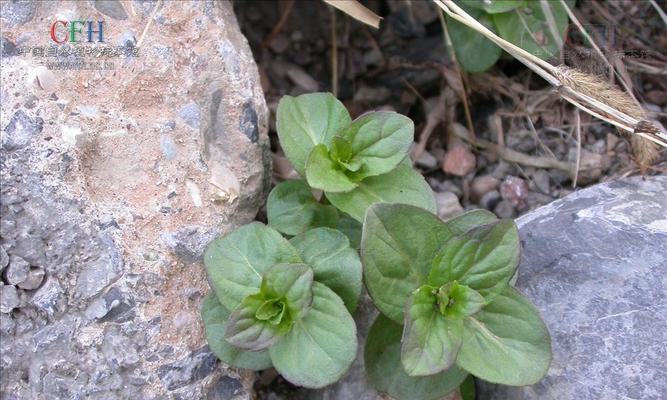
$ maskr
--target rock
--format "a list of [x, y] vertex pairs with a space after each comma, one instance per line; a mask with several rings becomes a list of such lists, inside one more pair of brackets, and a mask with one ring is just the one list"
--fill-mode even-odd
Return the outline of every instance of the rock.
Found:
[[112, 18], [119, 20], [124, 20], [128, 18], [127, 13], [119, 0], [94, 0], [94, 5], [95, 9], [101, 13]]
[[[2, 339], [0, 343], [0, 397], [47, 399], [203, 399], [223, 376], [238, 374], [219, 363], [206, 347], [200, 316], [201, 300], [210, 290], [200, 256], [210, 240], [254, 219], [268, 192], [271, 177], [267, 110], [252, 53], [235, 20], [232, 3], [204, 1], [158, 2], [92, 0], [71, 3], [67, 8], [56, 2], [2, 3], [2, 37], [26, 47], [44, 46], [48, 37], [44, 26], [55, 18], [105, 20], [104, 40], [107, 44], [132, 46], [153, 18], [137, 57], [112, 57], [112, 70], [65, 70], [43, 73], [47, 57], [1, 57], [3, 150], [0, 154], [0, 246], [11, 260], [20, 257], [31, 266], [20, 286], [3, 286]], [[25, 3], [34, 9], [33, 22], [16, 27], [7, 23], [6, 9]], [[245, 388], [253, 387], [251, 374], [241, 380]], [[93, 47], [83, 40], [81, 47]]]
[[549, 195], [551, 191], [549, 174], [546, 170], [542, 169], [537, 169], [532, 175], [532, 180], [537, 188], [541, 193]]
[[9, 151], [16, 150], [26, 146], [31, 140], [33, 136], [41, 132], [43, 128], [43, 120], [39, 117], [34, 119], [28, 115], [22, 110], [20, 109], [13, 114], [4, 130], [4, 134], [2, 137], [2, 149]]
[[24, 24], [30, 21], [34, 18], [37, 5], [35, 1], [20, 0], [20, 1], [13, 0], [8, 2], [2, 2], [0, 16], [4, 22], [11, 26]]
[[459, 202], [458, 197], [454, 193], [448, 192], [436, 192], [435, 196], [437, 208], [437, 214], [441, 219], [445, 220], [453, 217], [462, 213], [463, 213], [464, 209]]
[[213, 385], [206, 395], [206, 400], [227, 400], [232, 399], [238, 396], [247, 396], [244, 388], [241, 382], [237, 379], [228, 376], [224, 376]]
[[664, 305], [667, 277], [667, 199], [664, 194], [667, 190], [667, 175], [643, 178], [637, 177], [609, 182], [578, 191], [527, 214], [517, 220], [523, 245], [523, 252], [516, 287], [537, 306], [551, 334], [554, 357], [547, 376], [535, 385], [524, 387], [506, 387], [480, 382], [478, 396], [484, 399], [619, 399], [623, 398], [662, 399], [667, 390], [664, 362], [667, 358], [667, 331], [663, 328], [667, 317], [667, 309]]
[[437, 160], [432, 154], [427, 151], [423, 151], [415, 162], [415, 164], [419, 167], [427, 169], [433, 169], [437, 168], [438, 164]]
[[490, 175], [482, 175], [484, 176], [475, 177], [472, 181], [470, 189], [471, 189], [471, 200], [475, 201], [479, 201], [483, 196], [489, 192], [497, 189], [500, 185], [500, 181], [494, 177]]
[[5, 272], [5, 279], [8, 284], [13, 285], [17, 285], [23, 282], [28, 278], [28, 274], [30, 270], [30, 264], [20, 257], [16, 256], [11, 256], [9, 264]]
[[42, 268], [36, 267], [38, 268], [31, 268], [25, 280], [18, 284], [18, 287], [25, 290], [33, 290], [39, 288], [39, 287], [44, 279], [45, 272]]
[[200, 123], [200, 110], [199, 106], [195, 103], [187, 104], [181, 108], [178, 115], [187, 125], [195, 129], [199, 129]]
[[495, 209], [495, 208], [501, 200], [500, 194], [497, 190], [493, 190], [483, 195], [479, 202], [480, 207], [491, 211]]
[[493, 211], [499, 218], [510, 219], [516, 217], [516, 210], [514, 206], [511, 201], [505, 200], [501, 200], [493, 209]]
[[206, 346], [173, 363], [161, 366], [158, 371], [158, 375], [169, 392], [175, 390], [204, 378], [213, 372], [217, 365], [217, 357], [209, 350], [208, 346]]
[[528, 185], [523, 179], [513, 176], [507, 176], [500, 186], [500, 193], [503, 199], [509, 201], [514, 207], [523, 208], [527, 206], [526, 201], [529, 191]]
[[448, 150], [443, 161], [442, 170], [447, 173], [458, 176], [464, 176], [474, 171], [476, 163], [476, 159], [473, 153], [465, 147], [458, 145]]
[[5, 313], [9, 313], [15, 308], [19, 306], [20, 302], [19, 298], [18, 293], [15, 286], [11, 285], [5, 285], [0, 282], [0, 312]]

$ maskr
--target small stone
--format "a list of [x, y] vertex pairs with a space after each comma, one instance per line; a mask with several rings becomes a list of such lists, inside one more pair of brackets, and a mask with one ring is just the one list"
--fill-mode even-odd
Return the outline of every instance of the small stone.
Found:
[[454, 193], [448, 192], [439, 192], [435, 194], [438, 216], [443, 220], [448, 219], [463, 213], [464, 209], [459, 202], [458, 197]]
[[450, 174], [458, 176], [464, 176], [474, 171], [476, 163], [476, 159], [473, 153], [463, 146], [456, 146], [446, 152], [442, 167], [443, 171]]
[[516, 211], [514, 206], [511, 201], [505, 200], [501, 200], [496, 206], [493, 211], [499, 218], [510, 219], [516, 217]]
[[160, 145], [164, 156], [166, 160], [171, 161], [176, 157], [177, 153], [177, 149], [173, 140], [170, 135], [162, 135], [160, 139]]
[[5, 150], [12, 151], [26, 146], [34, 136], [42, 131], [43, 125], [43, 120], [40, 118], [32, 118], [22, 110], [20, 109], [13, 114], [4, 130], [4, 135], [2, 135], [2, 146]]
[[119, 20], [125, 20], [128, 16], [123, 6], [119, 0], [94, 0], [94, 7], [101, 13], [112, 18]]
[[54, 92], [57, 87], [58, 80], [55, 74], [44, 66], [38, 66], [33, 72], [35, 81], [40, 88], [48, 93]]
[[528, 186], [523, 179], [513, 176], [507, 176], [500, 186], [500, 192], [503, 199], [511, 202], [514, 207], [522, 208], [526, 206], [526, 198], [529, 192]]
[[437, 168], [438, 164], [438, 162], [436, 158], [430, 153], [426, 151], [423, 151], [419, 157], [415, 162], [417, 166], [427, 169], [432, 169]]
[[179, 117], [189, 126], [195, 129], [199, 129], [200, 123], [200, 107], [195, 103], [189, 103], [181, 108], [179, 112]]
[[4, 248], [0, 245], [0, 271], [1, 273], [4, 269], [4, 268], [8, 266], [9, 262], [9, 257], [7, 253]]
[[355, 103], [368, 104], [381, 104], [387, 101], [391, 95], [391, 91], [385, 87], [377, 87], [361, 86], [355, 93], [353, 99]]
[[5, 285], [0, 283], [0, 312], [5, 313], [10, 313], [14, 309], [19, 306], [20, 302], [19, 296], [16, 287], [12, 285]]
[[206, 393], [206, 400], [228, 400], [241, 395], [245, 395], [245, 390], [243, 386], [239, 380], [228, 376], [224, 376]]
[[483, 208], [488, 210], [493, 211], [498, 203], [501, 201], [501, 195], [497, 190], [493, 190], [483, 195], [479, 201], [479, 205]]
[[[582, 148], [580, 156], [580, 166], [577, 178], [577, 184], [586, 184], [598, 181], [603, 172], [609, 165], [609, 157], [586, 150]], [[572, 148], [567, 156], [571, 162], [576, 162], [576, 149]], [[574, 174], [569, 177], [574, 180]]]
[[286, 73], [288, 78], [299, 88], [305, 92], [315, 92], [319, 90], [319, 86], [318, 82], [309, 75], [306, 71], [296, 65], [292, 65], [288, 67]]
[[484, 195], [491, 191], [493, 191], [497, 189], [501, 181], [490, 175], [484, 175], [474, 178], [471, 184], [471, 199], [474, 201], [481, 199]]
[[280, 33], [270, 42], [269, 47], [274, 53], [280, 54], [289, 48], [290, 44], [289, 38], [284, 33]]
[[546, 170], [538, 169], [532, 174], [532, 179], [536, 187], [541, 193], [546, 194], [550, 194], [550, 183], [549, 174]]
[[51, 277], [52, 278], [47, 278], [46, 282], [35, 292], [31, 299], [31, 303], [35, 305], [35, 306], [51, 315], [55, 313], [57, 302], [60, 294], [64, 291], [56, 279]]
[[611, 153], [615, 150], [617, 143], [618, 145], [619, 140], [618, 136], [615, 135], [611, 133], [607, 133], [606, 139], [606, 143], [607, 153]]
[[37, 267], [39, 268], [31, 268], [26, 279], [22, 282], [18, 284], [18, 287], [25, 290], [33, 290], [38, 289], [44, 279], [45, 273], [44, 269]]
[[16, 285], [23, 282], [28, 278], [28, 274], [30, 270], [30, 265], [22, 258], [17, 256], [11, 255], [9, 265], [5, 273], [5, 278], [7, 283], [11, 285]]

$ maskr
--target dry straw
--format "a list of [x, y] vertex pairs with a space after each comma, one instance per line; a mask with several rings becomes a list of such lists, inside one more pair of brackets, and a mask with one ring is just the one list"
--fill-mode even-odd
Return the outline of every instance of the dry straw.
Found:
[[632, 134], [632, 141], [635, 155], [640, 166], [643, 170], [658, 158], [658, 149], [656, 144], [667, 148], [667, 135], [663, 132], [652, 122], [646, 119], [646, 113], [629, 94], [600, 78], [563, 65], [554, 66], [507, 41], [498, 36], [468, 14], [451, 0], [433, 0], [447, 15], [480, 33], [517, 59], [556, 88], [561, 97], [585, 112], [607, 122], [628, 133]]

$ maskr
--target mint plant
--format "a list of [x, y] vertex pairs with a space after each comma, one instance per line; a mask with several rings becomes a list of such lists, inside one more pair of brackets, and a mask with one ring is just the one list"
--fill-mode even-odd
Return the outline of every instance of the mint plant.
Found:
[[[506, 40], [543, 59], [548, 59], [554, 57], [560, 52], [564, 39], [564, 34], [569, 20], [567, 12], [559, 1], [523, 0], [492, 0], [488, 1], [472, 0], [456, 0], [457, 4], [486, 27]], [[457, 59], [463, 68], [470, 72], [482, 72], [495, 64], [502, 54], [502, 50], [478, 32], [447, 16], [447, 25]], [[574, 5], [575, 0], [565, 0], [569, 8]]]
[[224, 362], [235, 367], [261, 371], [272, 366], [290, 382], [309, 388], [319, 388], [339, 380], [354, 361], [358, 342], [353, 317], [362, 288], [362, 272], [368, 291], [381, 314], [371, 327], [363, 353], [369, 381], [380, 391], [399, 399], [421, 400], [436, 399], [462, 386], [468, 394], [472, 389], [470, 374], [492, 382], [514, 385], [534, 384], [546, 371], [551, 355], [548, 334], [534, 307], [509, 285], [519, 262], [519, 238], [513, 221], [500, 220], [487, 211], [472, 211], [444, 223], [435, 216], [434, 195], [420, 174], [413, 170], [406, 155], [413, 138], [413, 124], [408, 118], [392, 112], [372, 112], [352, 120], [344, 106], [330, 94], [319, 93], [283, 98], [278, 106], [277, 127], [283, 150], [303, 179], [279, 183], [267, 197], [268, 226], [255, 221], [211, 242], [205, 254], [204, 261], [212, 291], [203, 302], [202, 315], [210, 348]]
[[431, 213], [413, 206], [394, 204], [375, 204], [367, 211], [363, 227], [361, 250], [366, 286], [375, 304], [382, 314], [375, 322], [368, 336], [365, 351], [365, 361], [370, 382], [379, 390], [399, 399], [433, 399], [445, 395], [460, 385], [468, 373], [490, 382], [511, 385], [527, 385], [535, 383], [545, 375], [551, 360], [550, 340], [546, 328], [533, 305], [509, 285], [519, 263], [520, 248], [517, 227], [512, 220], [498, 220], [488, 212], [474, 211], [444, 223]]
[[350, 314], [356, 307], [361, 288], [361, 264], [356, 251], [351, 248], [347, 237], [338, 231], [326, 228], [313, 229], [287, 240], [275, 230], [260, 223], [251, 223], [213, 241], [206, 251], [204, 260], [213, 292], [204, 300], [202, 315], [210, 348], [223, 362], [236, 367], [259, 370], [272, 366], [293, 384], [316, 389], [334, 382], [347, 371], [355, 357], [357, 348], [356, 327]]
[[[308, 187], [323, 191], [326, 199], [338, 210], [361, 222], [367, 207], [376, 202], [411, 204], [435, 212], [435, 202], [431, 189], [420, 174], [413, 170], [407, 157], [414, 133], [414, 124], [410, 119], [394, 112], [382, 111], [366, 113], [353, 121], [342, 103], [329, 93], [312, 93], [296, 97], [284, 96], [278, 105], [276, 127], [283, 151], [298, 173], [306, 180]], [[331, 209], [313, 207], [309, 198], [300, 196], [286, 196], [291, 191], [284, 187], [269, 199], [268, 207], [269, 217], [285, 213], [275, 210], [302, 207], [308, 208], [308, 216], [301, 219], [300, 228], [291, 231], [301, 230], [308, 226], [304, 221], [331, 226], [332, 214]], [[284, 224], [270, 217], [268, 222], [284, 233]], [[277, 206], [274, 200], [281, 200], [281, 205]]]

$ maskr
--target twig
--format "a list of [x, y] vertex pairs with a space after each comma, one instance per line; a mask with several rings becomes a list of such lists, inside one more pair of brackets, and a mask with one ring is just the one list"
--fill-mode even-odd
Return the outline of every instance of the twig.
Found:
[[289, 16], [290, 15], [294, 5], [295, 0], [288, 0], [285, 9], [282, 14], [279, 20], [267, 37], [262, 41], [262, 47], [267, 48], [275, 38], [280, 32], [287, 21]]
[[656, 2], [655, 0], [649, 0], [649, 1], [651, 4], [656, 10], [662, 19], [666, 26], [667, 26], [667, 15], [660, 7]]
[[355, 19], [361, 22], [369, 25], [377, 29], [379, 28], [379, 25], [382, 18], [364, 6], [356, 0], [324, 0], [324, 2], [336, 8]]
[[141, 35], [136, 45], [137, 48], [140, 48], [147, 33], [160, 6], [162, 2], [162, 0], [158, 0], [158, 1], [155, 5], [153, 10], [148, 21], [147, 22]]
[[581, 155], [581, 131], [580, 118], [579, 109], [575, 109], [575, 120], [576, 128], [577, 144], [576, 163], [574, 176], [572, 184], [572, 188], [576, 188], [577, 184], [579, 169], [580, 169]]
[[336, 98], [338, 94], [338, 58], [337, 37], [337, 33], [336, 26], [337, 28], [336, 10], [332, 7], [331, 9], [330, 7], [332, 20], [331, 23], [331, 31], [332, 53], [331, 59], [332, 65], [331, 64], [332, 75], [331, 79], [332, 89], [333, 94]]

